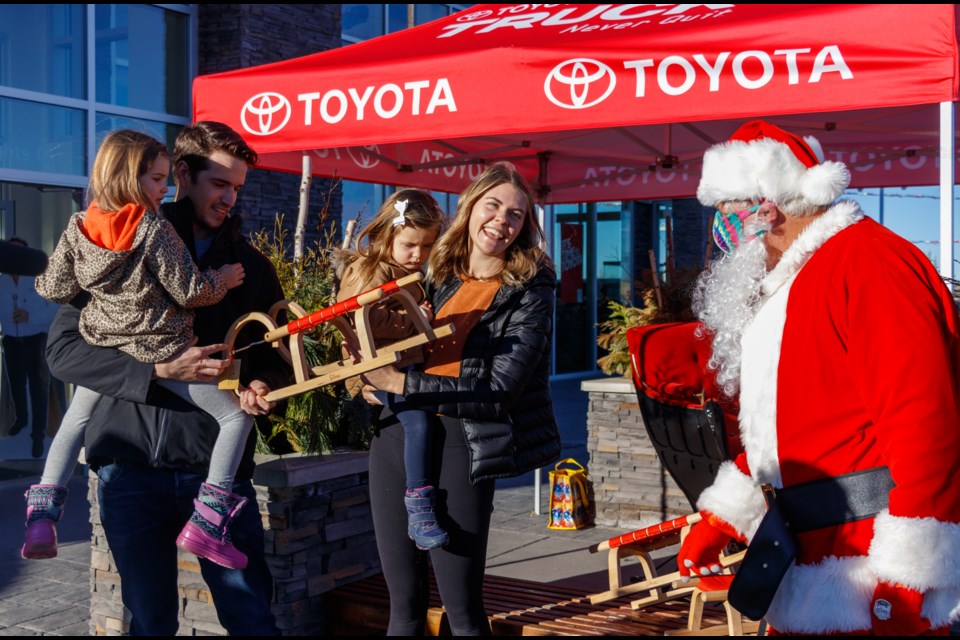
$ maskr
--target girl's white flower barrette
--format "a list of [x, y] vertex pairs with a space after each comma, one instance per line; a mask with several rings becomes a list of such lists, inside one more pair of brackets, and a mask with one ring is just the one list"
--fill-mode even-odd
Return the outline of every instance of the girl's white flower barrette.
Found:
[[405, 223], [405, 211], [407, 207], [409, 200], [403, 200], [395, 203], [394, 208], [398, 213], [396, 217], [392, 221], [392, 226], [403, 226]]

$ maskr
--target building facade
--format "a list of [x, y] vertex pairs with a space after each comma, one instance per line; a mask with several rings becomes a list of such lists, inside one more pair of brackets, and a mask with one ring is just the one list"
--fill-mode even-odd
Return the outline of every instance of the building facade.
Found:
[[[145, 131], [172, 147], [177, 132], [191, 120], [191, 82], [196, 75], [267, 63], [340, 46], [340, 5], [232, 5], [22, 4], [0, 6], [0, 237], [19, 236], [35, 247], [51, 252], [70, 215], [85, 206], [85, 189], [95, 154], [103, 135], [116, 128], [132, 128]], [[279, 213], [294, 224], [299, 204], [299, 176], [253, 171], [234, 210], [243, 215], [248, 231], [270, 224]], [[310, 202], [330, 204], [339, 216], [339, 199], [326, 197], [332, 186], [329, 180], [314, 180]]]

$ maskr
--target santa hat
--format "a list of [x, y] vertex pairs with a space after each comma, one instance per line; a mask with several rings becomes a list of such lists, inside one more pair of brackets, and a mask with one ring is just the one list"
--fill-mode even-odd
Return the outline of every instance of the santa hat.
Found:
[[761, 120], [754, 120], [743, 125], [732, 135], [729, 141], [712, 146], [704, 153], [702, 175], [696, 197], [705, 206], [713, 206], [724, 201], [739, 200], [752, 201], [769, 200], [787, 215], [808, 215], [820, 207], [831, 204], [841, 195], [850, 183], [850, 173], [843, 163], [825, 160], [820, 143], [813, 136], [801, 137]]

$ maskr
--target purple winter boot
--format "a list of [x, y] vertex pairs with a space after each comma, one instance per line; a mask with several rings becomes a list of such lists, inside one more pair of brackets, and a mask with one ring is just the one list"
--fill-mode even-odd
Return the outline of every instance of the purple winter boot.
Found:
[[202, 483], [198, 498], [194, 500], [195, 509], [190, 519], [177, 538], [178, 547], [222, 566], [233, 569], [244, 569], [247, 564], [247, 557], [232, 544], [228, 526], [247, 501], [245, 497], [231, 493], [215, 485]]
[[57, 542], [56, 523], [60, 520], [69, 490], [65, 486], [45, 484], [37, 484], [29, 487], [25, 494], [27, 505], [27, 513], [25, 539], [20, 555], [25, 559], [46, 559], [56, 557], [57, 553]]

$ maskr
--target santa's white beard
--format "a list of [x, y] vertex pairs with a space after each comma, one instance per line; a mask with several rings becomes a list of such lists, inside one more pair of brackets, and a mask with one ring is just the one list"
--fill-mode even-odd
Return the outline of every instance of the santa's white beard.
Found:
[[767, 249], [764, 242], [760, 239], [742, 245], [733, 254], [727, 254], [711, 263], [710, 267], [701, 274], [695, 285], [692, 309], [713, 339], [711, 357], [707, 365], [709, 369], [717, 371], [717, 384], [728, 397], [734, 397], [739, 388], [741, 356], [741, 339], [743, 332], [755, 315], [760, 296], [761, 282], [767, 271], [766, 266]]

